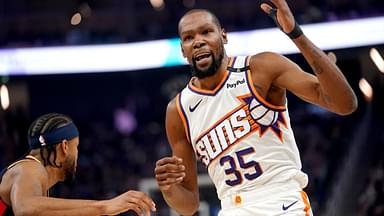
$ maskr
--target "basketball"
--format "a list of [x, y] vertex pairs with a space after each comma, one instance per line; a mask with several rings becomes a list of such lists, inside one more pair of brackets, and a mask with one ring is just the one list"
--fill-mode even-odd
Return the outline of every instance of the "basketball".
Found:
[[257, 123], [261, 125], [268, 126], [273, 125], [277, 120], [278, 114], [276, 111], [269, 109], [266, 107], [261, 103], [255, 99], [252, 99], [251, 103], [249, 104], [249, 108], [251, 116]]

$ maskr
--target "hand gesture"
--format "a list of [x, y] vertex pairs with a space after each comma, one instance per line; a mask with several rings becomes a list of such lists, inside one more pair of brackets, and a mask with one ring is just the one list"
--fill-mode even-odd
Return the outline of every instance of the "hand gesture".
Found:
[[288, 33], [292, 32], [295, 27], [295, 20], [289, 7], [286, 1], [287, 0], [271, 0], [270, 2], [266, 3], [262, 3], [260, 7], [263, 11], [274, 19], [276, 19], [275, 21], [279, 27], [280, 27], [283, 32]]
[[124, 193], [112, 199], [104, 201], [105, 203], [104, 202], [106, 209], [106, 215], [115, 215], [131, 210], [133, 210], [137, 215], [142, 216], [150, 216], [150, 211], [156, 211], [155, 203], [153, 201], [149, 196], [142, 192], [138, 191], [131, 190], [129, 191]]
[[186, 175], [185, 171], [185, 167], [182, 163], [182, 159], [178, 157], [174, 156], [172, 157], [166, 157], [161, 159], [156, 162], [155, 174], [158, 185], [160, 190], [162, 191], [166, 191], [168, 190], [174, 185], [181, 183]]

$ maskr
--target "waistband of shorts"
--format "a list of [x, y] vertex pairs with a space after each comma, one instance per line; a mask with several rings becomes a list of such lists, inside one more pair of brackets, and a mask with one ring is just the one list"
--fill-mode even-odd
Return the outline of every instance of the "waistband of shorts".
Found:
[[302, 189], [297, 181], [291, 179], [289, 181], [260, 186], [259, 188], [253, 188], [252, 190], [235, 193], [227, 196], [221, 200], [221, 205], [222, 209], [227, 209], [244, 205], [247, 205], [251, 203], [258, 202], [268, 199], [268, 197], [274, 196], [291, 191], [301, 191]]

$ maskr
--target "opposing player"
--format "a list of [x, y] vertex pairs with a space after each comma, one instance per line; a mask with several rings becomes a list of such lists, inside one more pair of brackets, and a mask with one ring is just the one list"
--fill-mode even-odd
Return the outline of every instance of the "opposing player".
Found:
[[28, 155], [20, 159], [4, 169], [0, 176], [0, 215], [37, 215], [41, 216], [46, 215], [88, 215], [92, 216], [99, 215], [115, 215], [130, 210], [134, 211], [139, 215], [150, 215], [150, 210], [155, 211], [155, 205], [151, 198], [142, 192], [136, 191], [128, 191], [112, 199], [99, 201], [93, 200], [88, 200], [62, 199], [49, 197], [48, 190], [59, 181], [72, 180], [74, 177], [77, 165], [79, 138], [79, 134], [75, 125], [70, 118], [61, 114], [51, 113], [42, 116], [33, 122], [28, 131], [28, 139], [31, 150]]
[[[262, 10], [273, 18], [282, 30], [292, 39], [314, 71], [315, 75], [305, 72], [297, 65], [281, 55], [269, 51], [250, 56], [227, 57], [224, 46], [227, 42], [227, 34], [222, 28], [217, 18], [210, 11], [195, 9], [188, 12], [180, 19], [178, 26], [183, 56], [187, 59], [192, 68], [193, 76], [187, 86], [168, 104], [166, 116], [166, 131], [173, 153], [173, 157], [166, 157], [157, 161], [155, 171], [158, 185], [168, 205], [183, 215], [190, 215], [197, 211], [199, 204], [199, 198], [196, 168], [196, 158], [202, 161], [215, 185], [222, 209], [218, 215], [225, 216], [242, 215], [313, 215], [306, 193], [302, 190], [307, 186], [307, 175], [301, 171], [301, 163], [298, 150], [291, 127], [287, 108], [286, 89], [306, 101], [315, 104], [340, 115], [351, 114], [357, 107], [357, 98], [341, 72], [334, 62], [334, 57], [330, 58], [307, 38], [295, 21], [285, 0], [272, 0], [271, 4], [261, 3]], [[274, 41], [260, 41], [260, 43], [274, 43]]]

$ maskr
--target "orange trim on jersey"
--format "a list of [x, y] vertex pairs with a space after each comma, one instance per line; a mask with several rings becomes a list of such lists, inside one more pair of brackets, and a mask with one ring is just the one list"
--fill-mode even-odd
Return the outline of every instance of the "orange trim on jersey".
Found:
[[[214, 158], [209, 158], [209, 164], [208, 162], [207, 167], [214, 161], [222, 155], [229, 151], [232, 147], [239, 143], [244, 139], [258, 131], [261, 138], [267, 131], [271, 130], [283, 144], [283, 132], [280, 134], [271, 128], [271, 126], [267, 126], [266, 130], [262, 131], [259, 124], [252, 118], [249, 110], [247, 106], [247, 102], [245, 102], [244, 98], [253, 97], [253, 94], [244, 94], [246, 95], [237, 96], [237, 99], [241, 102], [239, 105], [216, 121], [207, 129], [200, 133], [200, 135], [195, 139], [198, 141], [202, 139], [202, 138], [210, 133], [215, 128], [225, 120], [227, 119], [236, 112], [242, 109], [246, 112], [246, 116], [244, 118], [249, 122], [250, 130], [247, 134], [242, 136], [243, 137], [238, 138], [232, 143], [229, 142], [228, 134], [225, 130], [224, 134], [225, 138], [228, 144], [228, 146], [224, 149]], [[280, 129], [280, 124], [286, 125], [286, 121], [282, 113], [281, 114], [284, 122], [277, 120], [279, 129]], [[208, 136], [208, 141], [212, 144], [212, 140], [210, 136]], [[212, 145], [212, 150], [216, 151]], [[278, 110], [274, 112], [279, 112]], [[240, 128], [242, 127], [237, 127]]]
[[224, 83], [227, 79], [229, 75], [229, 73], [227, 69], [224, 73], [225, 73], [218, 85], [212, 90], [207, 90], [199, 88], [193, 85], [192, 84], [192, 78], [188, 85], [193, 91], [204, 94], [212, 95], [216, 93], [217, 93], [218, 90], [220, 90]]
[[236, 57], [229, 57], [229, 61], [228, 62], [227, 67], [231, 67], [233, 65], [235, 58]]
[[288, 128], [287, 121], [284, 115], [282, 114], [281, 116], [283, 120], [283, 121], [279, 121], [278, 122], [280, 125], [280, 122], [282, 122], [283, 126], [286, 128]]
[[37, 162], [41, 164], [41, 162], [35, 157], [31, 155], [27, 155], [26, 157], [15, 162], [8, 166], [7, 169], [9, 169], [13, 167], [22, 162], [27, 161], [29, 161], [26, 159], [29, 159]]
[[259, 101], [269, 108], [280, 110], [285, 110], [286, 108], [286, 106], [276, 105], [274, 105], [265, 100], [257, 91], [254, 86], [252, 80], [250, 70], [247, 70], [247, 78], [248, 84], [250, 87], [252, 92]]
[[187, 122], [186, 116], [185, 116], [181, 107], [180, 106], [180, 100], [181, 94], [179, 93], [176, 97], [176, 107], [179, 115], [182, 121], [184, 128], [187, 139], [189, 143], [191, 143], [189, 135], [189, 128]]
[[31, 155], [27, 155], [25, 158], [34, 160], [35, 161], [41, 164], [41, 162], [35, 157]]
[[246, 58], [246, 62], [245, 66], [249, 66], [250, 64], [250, 62], [251, 56], [247, 56]]
[[210, 127], [203, 132], [201, 134], [196, 140], [199, 140], [208, 133], [214, 128], [231, 115], [245, 106], [245, 103], [240, 99], [243, 98], [244, 98], [252, 96], [251, 94], [244, 94], [246, 95], [237, 96], [237, 97], [241, 102], [241, 104], [234, 109], [232, 110], [228, 113], [223, 116], [218, 120]]
[[[258, 124], [252, 119], [253, 120], [248, 122], [250, 122], [251, 131], [247, 134], [240, 138], [238, 138], [235, 142], [231, 144], [224, 150], [214, 158], [210, 160], [207, 166], [208, 168], [210, 164], [217, 159], [222, 155], [229, 151], [232, 147], [239, 143], [244, 139], [253, 134], [260, 128]], [[200, 140], [201, 138], [207, 134], [214, 128], [224, 120], [228, 118], [231, 115], [244, 107], [245, 105], [243, 101], [240, 99], [252, 96], [251, 94], [246, 94], [237, 97], [242, 103], [237, 107], [235, 109], [228, 113], [217, 121], [208, 129], [203, 132], [196, 140]], [[244, 118], [249, 118], [249, 112], [246, 117]]]
[[222, 158], [220, 157], [225, 154], [233, 147], [238, 144], [244, 139], [255, 133], [259, 128], [258, 128], [254, 131], [252, 131], [235, 141], [234, 143], [230, 145], [223, 151], [214, 158], [212, 160], [211, 158], [207, 166], [208, 168], [212, 163], [212, 162], [216, 161], [218, 158]]
[[303, 191], [300, 191], [303, 201], [305, 205], [304, 212], [305, 210], [305, 216], [310, 216], [310, 211], [311, 207], [309, 202], [307, 194]]
[[[224, 83], [228, 78], [229, 74], [230, 74], [228, 70], [226, 70], [224, 75], [222, 79], [216, 87], [215, 89], [211, 90], [207, 90], [199, 88], [193, 85], [192, 84], [192, 78], [188, 84], [189, 88], [191, 88], [193, 91], [204, 94], [213, 95], [222, 87]], [[228, 62], [227, 67], [230, 67], [234, 62], [235, 58], [230, 56]]]

